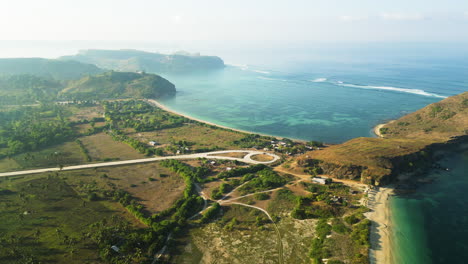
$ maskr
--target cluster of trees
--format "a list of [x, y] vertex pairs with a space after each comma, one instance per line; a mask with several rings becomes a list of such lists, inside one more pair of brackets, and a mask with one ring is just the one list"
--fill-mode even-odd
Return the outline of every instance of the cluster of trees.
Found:
[[49, 102], [56, 99], [58, 91], [60, 91], [63, 87], [62, 83], [54, 80], [26, 74], [21, 74], [23, 75], [0, 76], [0, 105], [34, 104], [38, 102]]
[[[347, 205], [347, 203], [343, 198], [340, 203], [333, 200], [332, 199], [333, 196], [339, 193], [347, 192], [349, 191], [349, 187], [343, 185], [337, 184], [326, 185], [326, 186], [314, 184], [311, 184], [307, 186], [308, 191], [313, 192], [305, 197], [297, 197], [296, 201], [296, 205], [291, 214], [294, 218], [298, 219], [321, 218], [337, 217], [342, 215], [344, 213], [344, 209]], [[315, 203], [320, 202], [322, 203]]]
[[90, 157], [88, 149], [84, 146], [84, 145], [80, 139], [76, 139], [75, 141], [78, 145], [83, 156], [85, 157], [86, 161], [91, 162], [92, 160], [91, 155]]
[[72, 138], [75, 134], [69, 122], [65, 118], [64, 109], [56, 105], [44, 105], [37, 107], [24, 107], [10, 111], [0, 112], [0, 148], [5, 148], [3, 156], [8, 156], [28, 151], [33, 151], [43, 147], [63, 142]]
[[242, 148], [266, 148], [271, 146], [271, 141], [273, 141], [277, 139], [273, 137], [262, 136], [257, 134], [249, 134], [244, 137], [238, 140], [236, 140], [232, 142], [233, 144]]
[[222, 198], [224, 194], [226, 194], [232, 190], [233, 188], [234, 187], [227, 183], [223, 183], [217, 188], [213, 189], [211, 195], [212, 199], [218, 199]]
[[208, 209], [206, 211], [203, 215], [201, 219], [200, 220], [201, 223], [206, 223], [210, 221], [212, 219], [218, 214], [221, 209], [221, 207], [219, 203], [215, 203]]
[[255, 177], [245, 184], [239, 189], [242, 194], [257, 192], [271, 189], [282, 186], [289, 181], [275, 172], [270, 168], [268, 167], [256, 172], [257, 177]]
[[[342, 219], [338, 218], [332, 219], [331, 226], [327, 218], [321, 218], [316, 226], [315, 233], [316, 237], [312, 241], [309, 255], [312, 260], [312, 263], [317, 264], [323, 264], [322, 259], [329, 259], [333, 256], [330, 244], [326, 244], [327, 236], [334, 232], [339, 233], [344, 235], [348, 235], [353, 245], [355, 255], [349, 256], [352, 264], [368, 264], [369, 260], [367, 254], [362, 254], [362, 252], [366, 252], [369, 247], [370, 223], [369, 219], [363, 219], [356, 223], [352, 224], [350, 228], [343, 223]], [[336, 264], [345, 263], [340, 260], [332, 259], [327, 262]]]
[[176, 127], [182, 126], [185, 123], [191, 121], [184, 117], [168, 113], [158, 108], [152, 106], [144, 102], [132, 100], [130, 101], [124, 101], [104, 102], [103, 104], [105, 111], [106, 120], [111, 124], [113, 128], [132, 128], [139, 132], [152, 131]]
[[256, 164], [258, 165], [252, 165], [248, 167], [242, 168], [236, 168], [229, 171], [225, 171], [218, 174], [217, 177], [219, 179], [226, 179], [228, 178], [242, 176], [251, 173], [255, 173], [264, 169], [269, 168], [265, 165], [261, 164]]

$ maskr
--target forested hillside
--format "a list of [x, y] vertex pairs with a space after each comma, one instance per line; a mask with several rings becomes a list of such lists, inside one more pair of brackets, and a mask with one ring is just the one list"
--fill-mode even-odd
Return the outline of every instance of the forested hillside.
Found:
[[105, 99], [128, 98], [159, 98], [163, 96], [169, 96], [174, 95], [176, 91], [174, 85], [165, 79], [157, 75], [152, 74], [124, 72], [114, 72], [109, 72], [93, 76], [88, 76], [76, 81], [71, 82], [67, 88], [61, 93], [61, 97], [69, 99], [89, 100], [90, 99]]
[[28, 74], [58, 80], [65, 80], [78, 79], [84, 76], [97, 74], [103, 72], [103, 70], [94, 65], [82, 63], [77, 61], [48, 59], [40, 58], [4, 58], [0, 60], [0, 76]]

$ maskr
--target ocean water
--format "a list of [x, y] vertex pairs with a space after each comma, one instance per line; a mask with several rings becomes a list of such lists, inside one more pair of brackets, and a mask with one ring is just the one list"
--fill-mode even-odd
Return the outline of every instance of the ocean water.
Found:
[[160, 101], [171, 109], [194, 117], [235, 128], [259, 133], [305, 140], [317, 140], [329, 143], [339, 143], [356, 137], [373, 136], [372, 128], [377, 124], [400, 117], [444, 98], [468, 90], [468, 64], [463, 67], [455, 67], [451, 64], [439, 64], [413, 63], [403, 64], [378, 64], [305, 63], [279, 69], [246, 65], [229, 65], [224, 69], [212, 72], [187, 75], [162, 75], [176, 85], [178, 91], [176, 97]]
[[398, 196], [391, 199], [391, 206], [393, 217], [393, 249], [396, 264], [423, 264], [468, 263], [468, 192], [466, 192], [468, 185], [468, 151], [451, 154], [442, 161], [442, 166], [450, 169], [450, 171], [433, 170], [426, 176], [437, 179], [431, 184], [427, 184], [420, 188], [413, 195]]

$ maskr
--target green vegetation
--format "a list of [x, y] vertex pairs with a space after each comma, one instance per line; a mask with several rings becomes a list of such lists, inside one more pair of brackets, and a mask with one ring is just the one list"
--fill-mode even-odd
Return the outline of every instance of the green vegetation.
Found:
[[222, 183], [218, 188], [213, 189], [211, 195], [212, 199], [221, 199], [223, 196], [223, 194], [226, 194], [230, 192], [233, 188], [230, 184], [226, 183]]
[[62, 107], [55, 105], [42, 105], [38, 107], [26, 107], [15, 109], [8, 111], [0, 112], [0, 158], [28, 151], [34, 151], [44, 147], [70, 140], [75, 134], [70, 123], [66, 119], [66, 110]]
[[165, 96], [174, 95], [176, 91], [174, 85], [165, 79], [157, 75], [151, 74], [143, 74], [128, 72], [113, 72], [113, 71], [97, 75], [85, 77], [79, 80], [70, 82], [66, 89], [62, 90], [61, 97], [80, 100], [103, 99], [130, 98], [136, 99], [139, 98], [158, 98]]
[[16, 75], [0, 77], [0, 105], [12, 105], [31, 104], [35, 104], [38, 102], [50, 102], [56, 98], [58, 93], [63, 87], [62, 83], [51, 79], [48, 79], [31, 75]]
[[86, 63], [91, 63], [103, 68], [124, 71], [144, 71], [156, 73], [180, 73], [198, 71], [220, 69], [224, 67], [224, 63], [219, 57], [194, 55], [183, 53], [169, 55], [133, 50], [85, 50], [74, 56], [65, 56], [60, 59], [67, 60], [74, 60]]
[[86, 161], [91, 162], [92, 160], [91, 156], [90, 156], [88, 151], [84, 145], [83, 144], [81, 140], [77, 139], [74, 141], [78, 144], [81, 151], [81, 152], [85, 158]]
[[252, 173], [255, 173], [259, 171], [263, 170], [267, 168], [267, 166], [262, 164], [257, 164], [259, 165], [252, 165], [248, 167], [243, 168], [243, 167], [233, 169], [229, 171], [225, 171], [218, 174], [217, 178], [220, 179], [226, 179], [228, 178], [241, 176]]
[[251, 180], [238, 189], [240, 190], [241, 194], [245, 194], [263, 191], [275, 188], [282, 186], [287, 183], [289, 179], [281, 176], [274, 171], [270, 168], [266, 168], [257, 172], [255, 177]]
[[222, 207], [218, 204], [220, 203], [216, 203], [211, 207], [204, 213], [202, 218], [200, 220], [201, 223], [206, 223], [214, 218], [219, 212], [221, 208]]
[[270, 198], [270, 195], [266, 193], [256, 193], [255, 195], [254, 193], [254, 198], [257, 200], [266, 200]]
[[67, 80], [78, 79], [85, 76], [97, 74], [103, 71], [94, 65], [82, 63], [75, 61], [60, 60], [37, 58], [13, 58], [9, 59], [0, 59], [0, 75], [24, 75], [22, 74], [34, 75], [45, 78], [59, 80]]
[[[164, 111], [159, 108], [150, 105], [144, 102], [132, 100], [130, 101], [126, 101], [104, 102], [103, 105], [105, 110], [106, 120], [110, 124], [113, 129], [133, 128], [137, 132], [141, 132], [159, 130], [181, 126], [189, 120], [181, 116], [173, 115]], [[184, 141], [180, 141], [181, 146], [190, 146], [190, 143]]]

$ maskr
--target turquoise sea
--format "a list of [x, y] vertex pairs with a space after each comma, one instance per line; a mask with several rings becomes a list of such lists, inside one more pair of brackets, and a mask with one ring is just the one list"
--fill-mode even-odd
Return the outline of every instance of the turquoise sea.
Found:
[[414, 194], [394, 197], [391, 201], [391, 209], [393, 217], [394, 234], [393, 238], [395, 263], [402, 264], [439, 264], [450, 263], [457, 264], [468, 263], [468, 194], [466, 190], [468, 186], [468, 150], [447, 157], [441, 162], [442, 166], [450, 169], [450, 171], [432, 170], [425, 176], [437, 179], [433, 183], [422, 186]]
[[297, 69], [291, 68], [278, 70], [246, 65], [228, 65], [225, 69], [213, 72], [188, 75], [163, 75], [177, 86], [177, 97], [160, 101], [172, 110], [198, 118], [238, 129], [284, 137], [306, 140], [317, 140], [329, 143], [339, 143], [359, 136], [373, 136], [372, 128], [378, 124], [414, 111], [449, 96], [457, 94], [468, 88], [467, 67], [461, 68], [451, 67], [442, 69], [420, 62], [406, 65], [368, 64], [361, 65], [323, 64], [319, 65], [309, 64]]

